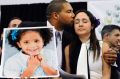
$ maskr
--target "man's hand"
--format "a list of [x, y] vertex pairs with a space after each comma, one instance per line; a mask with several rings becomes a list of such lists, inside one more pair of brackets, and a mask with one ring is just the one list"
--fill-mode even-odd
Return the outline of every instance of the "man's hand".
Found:
[[114, 64], [117, 59], [117, 54], [116, 50], [114, 50], [110, 48], [108, 51], [103, 54], [103, 57], [106, 63], [112, 65], [110, 64]]

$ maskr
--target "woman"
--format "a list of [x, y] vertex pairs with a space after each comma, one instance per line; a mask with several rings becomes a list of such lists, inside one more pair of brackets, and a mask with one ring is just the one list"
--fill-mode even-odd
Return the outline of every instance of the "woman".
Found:
[[95, 33], [95, 28], [100, 24], [99, 20], [94, 17], [89, 11], [85, 10], [81, 10], [77, 11], [75, 15], [74, 26], [75, 34], [76, 36], [75, 41], [74, 41], [65, 48], [66, 62], [66, 71], [72, 74], [83, 75], [87, 78], [85, 79], [101, 79], [102, 77], [102, 69], [101, 48], [100, 43], [97, 39]]

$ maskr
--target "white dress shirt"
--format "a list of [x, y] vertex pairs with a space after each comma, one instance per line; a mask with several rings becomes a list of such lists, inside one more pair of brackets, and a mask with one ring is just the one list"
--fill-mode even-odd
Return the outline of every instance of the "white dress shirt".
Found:
[[[87, 56], [84, 55], [87, 55], [88, 52], [89, 67], [90, 71], [90, 79], [101, 79], [102, 77], [102, 51], [100, 51], [100, 57], [98, 58], [99, 59], [94, 61], [93, 56], [94, 56], [93, 51], [89, 50], [90, 42], [90, 41], [85, 42], [87, 43], [83, 43], [85, 44], [81, 46], [81, 50], [79, 55], [77, 67], [77, 75], [83, 75], [87, 78], [85, 79], [89, 79], [88, 78], [87, 72], [88, 74], [87, 67], [87, 58], [86, 60]], [[102, 43], [100, 42], [99, 41], [100, 47], [102, 47]]]
[[[62, 64], [62, 37], [63, 31], [57, 31], [55, 28], [55, 33], [56, 31], [60, 33], [61, 39], [61, 40], [58, 38], [57, 37], [55, 41], [59, 42], [58, 43], [56, 46], [57, 50], [58, 64], [61, 68]], [[49, 21], [47, 21], [47, 27], [55, 27], [51, 25]]]
[[63, 31], [57, 31], [60, 33], [61, 39], [57, 37], [56, 36], [57, 46], [56, 44], [57, 50], [58, 62], [58, 64], [61, 68], [62, 64], [62, 37]]

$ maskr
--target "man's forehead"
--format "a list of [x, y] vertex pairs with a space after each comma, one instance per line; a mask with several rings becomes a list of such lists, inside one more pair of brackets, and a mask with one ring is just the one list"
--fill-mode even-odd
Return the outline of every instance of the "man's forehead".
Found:
[[120, 30], [119, 29], [115, 29], [111, 32], [119, 32], [120, 34]]
[[73, 10], [72, 6], [71, 5], [71, 4], [66, 2], [66, 3], [63, 4], [62, 9], [63, 10]]
[[120, 30], [116, 29], [112, 30], [113, 31], [109, 34], [119, 34], [120, 36]]

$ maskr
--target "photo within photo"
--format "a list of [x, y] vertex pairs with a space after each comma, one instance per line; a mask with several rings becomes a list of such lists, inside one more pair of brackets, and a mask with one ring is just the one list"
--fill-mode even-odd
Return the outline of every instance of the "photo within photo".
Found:
[[8, 28], [4, 29], [3, 47], [2, 62], [1, 64], [2, 68], [2, 77], [7, 78], [27, 78], [25, 77], [32, 78], [43, 78], [54, 77], [58, 77], [59, 75], [58, 69], [58, 65], [56, 49], [55, 36], [54, 32], [54, 28], [42, 27], [28, 27], [26, 28]]

